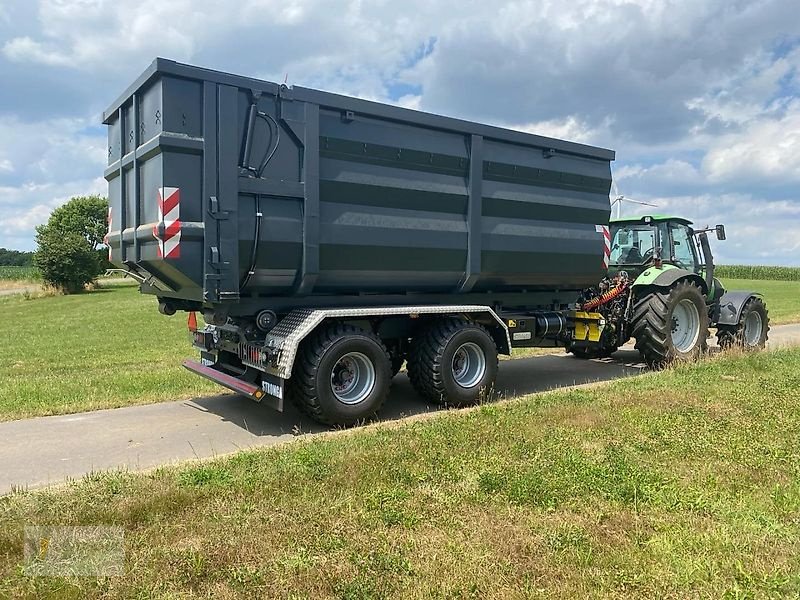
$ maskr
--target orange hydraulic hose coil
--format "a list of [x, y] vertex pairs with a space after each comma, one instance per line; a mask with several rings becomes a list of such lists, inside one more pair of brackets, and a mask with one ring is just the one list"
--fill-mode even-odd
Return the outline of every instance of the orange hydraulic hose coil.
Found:
[[582, 307], [584, 311], [589, 311], [598, 307], [612, 300], [625, 291], [627, 284], [622, 282], [618, 286], [602, 295], [595, 298], [586, 303]]

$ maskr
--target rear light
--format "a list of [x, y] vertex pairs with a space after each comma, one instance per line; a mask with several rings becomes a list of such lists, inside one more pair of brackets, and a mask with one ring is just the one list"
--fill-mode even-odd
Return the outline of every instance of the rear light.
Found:
[[197, 322], [196, 313], [192, 310], [188, 315], [187, 324], [189, 331], [193, 332], [197, 332]]
[[192, 332], [193, 341], [193, 345], [203, 350], [210, 351], [214, 347], [213, 338], [212, 334], [207, 332], [201, 331]]

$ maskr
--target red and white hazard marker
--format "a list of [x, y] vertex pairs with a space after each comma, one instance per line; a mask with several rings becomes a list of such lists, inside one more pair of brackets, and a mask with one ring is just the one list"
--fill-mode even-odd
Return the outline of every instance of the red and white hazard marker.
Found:
[[112, 230], [112, 209], [110, 204], [108, 210], [107, 221], [108, 229], [106, 235], [104, 236], [103, 241], [107, 246], [108, 250], [108, 261], [111, 262], [112, 258], [112, 249], [109, 242], [109, 235]]
[[608, 269], [610, 263], [611, 245], [611, 241], [610, 230], [609, 226], [603, 225], [596, 225], [596, 231], [603, 234], [604, 246], [603, 265], [605, 269]]
[[163, 227], [163, 235], [159, 235], [160, 226], [154, 228], [154, 236], [158, 241], [158, 256], [167, 259], [174, 259], [180, 257], [181, 224], [180, 219], [180, 189], [173, 187], [163, 187], [158, 189], [158, 224]]

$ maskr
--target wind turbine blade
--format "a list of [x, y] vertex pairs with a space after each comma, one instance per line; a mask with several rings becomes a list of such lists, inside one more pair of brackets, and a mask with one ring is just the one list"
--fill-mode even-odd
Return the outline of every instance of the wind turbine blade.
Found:
[[653, 203], [650, 203], [642, 201], [635, 200], [628, 198], [623, 198], [623, 200], [634, 203], [653, 207], [658, 207], [658, 205]]

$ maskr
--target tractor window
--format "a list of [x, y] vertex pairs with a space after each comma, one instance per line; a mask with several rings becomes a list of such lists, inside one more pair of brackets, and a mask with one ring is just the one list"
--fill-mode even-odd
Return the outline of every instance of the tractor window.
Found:
[[674, 223], [670, 225], [670, 231], [672, 239], [673, 247], [672, 251], [669, 257], [664, 254], [664, 260], [668, 260], [679, 267], [694, 272], [697, 268], [697, 261], [690, 233], [686, 225]]
[[655, 236], [652, 226], [632, 224], [632, 225], [616, 226], [613, 236], [610, 263], [618, 265], [640, 265], [650, 260], [653, 256]]

